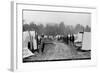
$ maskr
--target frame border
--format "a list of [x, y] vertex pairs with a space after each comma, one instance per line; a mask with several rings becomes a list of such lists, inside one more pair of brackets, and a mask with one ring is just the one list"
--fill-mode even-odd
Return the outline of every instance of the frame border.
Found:
[[[73, 6], [69, 6], [57, 5], [53, 5], [39, 4], [35, 4], [27, 3], [19, 2], [21, 3], [13, 1], [11, 3], [11, 16], [12, 14], [11, 19], [11, 31], [14, 31], [12, 32], [11, 33], [11, 56], [12, 54], [11, 59], [11, 69], [12, 71], [16, 71], [18, 68], [18, 56], [17, 58], [18, 54], [17, 52], [18, 48], [17, 49], [18, 43], [17, 45], [18, 41], [18, 38], [17, 40], [18, 37], [17, 38], [18, 33], [17, 31], [18, 31], [17, 27], [18, 29], [17, 22], [17, 10], [16, 12], [17, 8], [18, 3], [19, 4], [21, 4], [25, 5], [23, 4], [28, 5], [35, 5], [39, 6], [37, 5], [42, 6], [48, 6], [52, 7], [50, 6], [55, 7], [65, 7], [76, 8], [80, 8], [93, 9], [97, 9], [94, 7], [85, 7]], [[13, 6], [13, 7], [12, 8], [12, 6]], [[15, 24], [15, 22], [16, 22], [16, 23]], [[13, 26], [13, 24], [14, 24], [14, 25]]]

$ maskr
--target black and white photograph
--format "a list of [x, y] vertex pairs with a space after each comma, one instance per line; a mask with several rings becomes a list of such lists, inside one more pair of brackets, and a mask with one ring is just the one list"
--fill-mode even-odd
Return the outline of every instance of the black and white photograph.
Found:
[[91, 13], [87, 12], [77, 12], [63, 11], [45, 10], [37, 10], [23, 9], [22, 14], [22, 59], [23, 63], [34, 62], [39, 62], [56, 61], [64, 61], [81, 60], [91, 60]]

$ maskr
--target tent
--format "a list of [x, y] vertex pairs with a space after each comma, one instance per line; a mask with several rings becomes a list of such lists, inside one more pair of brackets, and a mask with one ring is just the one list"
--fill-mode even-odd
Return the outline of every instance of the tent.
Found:
[[82, 45], [82, 50], [91, 50], [91, 33], [89, 32], [84, 32]]
[[76, 36], [76, 40], [74, 41], [75, 43], [78, 42], [82, 42], [82, 38], [83, 34], [82, 33], [78, 33]]
[[35, 31], [30, 31], [30, 36], [31, 34], [33, 45], [35, 51], [37, 48], [37, 44], [36, 35]]
[[27, 47], [29, 41], [30, 41], [29, 33], [30, 32], [27, 31], [23, 32], [23, 47]]
[[33, 53], [26, 47], [22, 49], [22, 56], [23, 58], [28, 57], [34, 55], [34, 53]]
[[24, 31], [26, 32], [23, 32], [23, 42], [22, 55], [23, 58], [33, 55], [34, 55], [28, 48], [28, 43], [30, 40], [29, 32], [28, 31]]

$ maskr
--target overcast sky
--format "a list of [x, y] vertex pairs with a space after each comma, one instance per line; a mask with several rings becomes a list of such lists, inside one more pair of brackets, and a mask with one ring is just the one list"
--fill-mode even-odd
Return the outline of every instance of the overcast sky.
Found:
[[65, 12], [67, 13], [61, 12], [51, 12], [37, 11], [23, 11], [23, 17], [24, 23], [30, 24], [28, 23], [33, 22], [37, 24], [42, 23], [44, 25], [47, 23], [58, 23], [59, 25], [60, 22], [64, 22], [65, 25], [73, 25], [80, 24], [84, 26], [89, 25], [90, 27], [91, 23], [91, 14], [85, 13], [73, 13]]

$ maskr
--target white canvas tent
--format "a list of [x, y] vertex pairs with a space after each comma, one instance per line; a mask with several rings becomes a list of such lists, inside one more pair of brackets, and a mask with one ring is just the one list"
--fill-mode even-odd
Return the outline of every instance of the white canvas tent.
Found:
[[34, 55], [28, 48], [28, 43], [30, 40], [29, 32], [28, 31], [24, 31], [26, 32], [23, 32], [23, 42], [22, 55], [23, 58], [33, 55]]
[[75, 43], [78, 42], [82, 42], [82, 38], [83, 34], [82, 33], [78, 33], [76, 36], [76, 40], [74, 41]]
[[91, 50], [91, 33], [89, 32], [84, 32], [82, 45], [82, 50]]
[[26, 32], [23, 32], [23, 47], [27, 47], [28, 49], [28, 43], [30, 40], [29, 32], [28, 31], [24, 31]]
[[26, 47], [22, 49], [22, 56], [23, 58], [28, 57], [34, 55], [27, 47]]
[[36, 37], [35, 31], [30, 31], [31, 36], [32, 38], [34, 50], [38, 49], [37, 48], [37, 42], [35, 37]]

